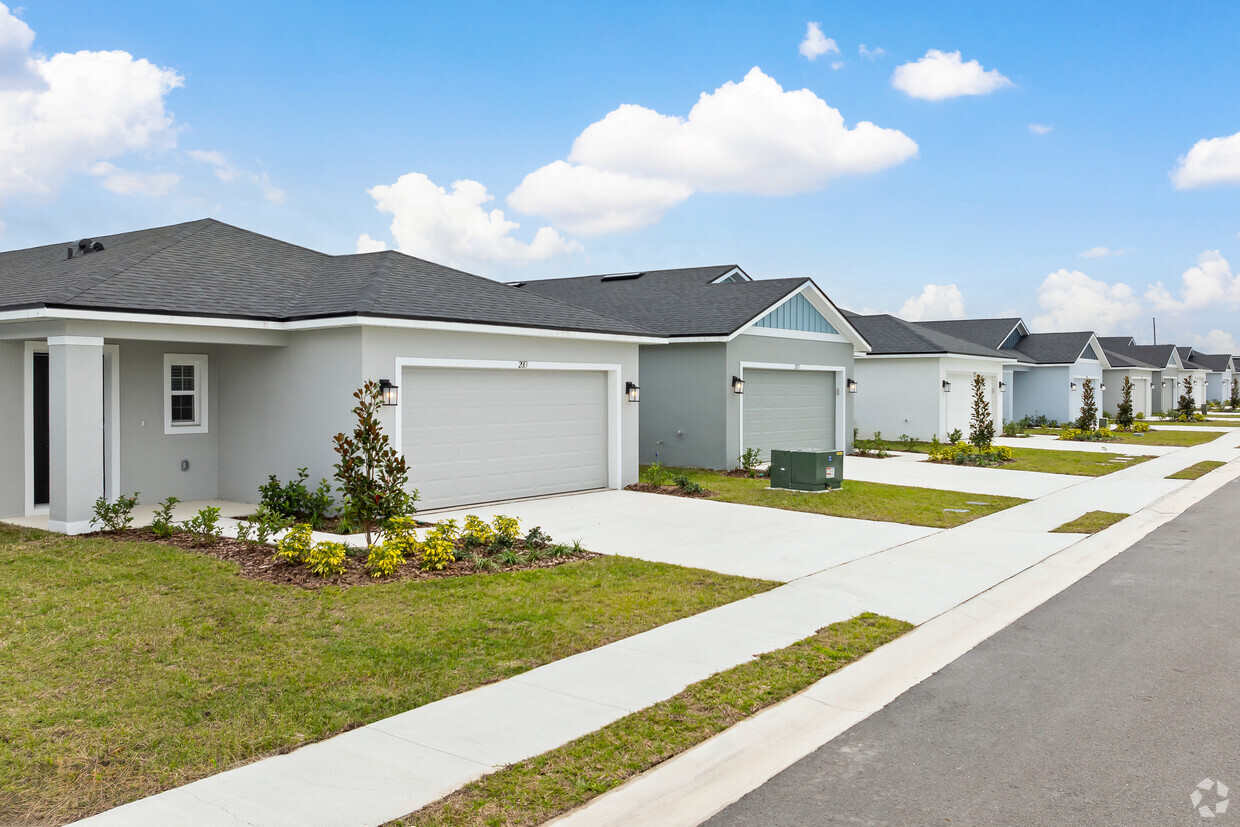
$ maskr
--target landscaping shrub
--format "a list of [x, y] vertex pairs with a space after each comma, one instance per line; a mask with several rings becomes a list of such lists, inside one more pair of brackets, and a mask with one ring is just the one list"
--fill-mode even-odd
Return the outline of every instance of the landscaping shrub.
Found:
[[344, 562], [348, 552], [348, 548], [344, 543], [332, 541], [316, 542], [304, 553], [304, 561], [308, 569], [313, 573], [321, 577], [342, 574], [345, 570]]
[[175, 496], [170, 496], [163, 501], [155, 512], [150, 525], [152, 531], [159, 539], [168, 539], [176, 533], [176, 529], [173, 519], [174, 506], [180, 502]]
[[1150, 424], [1139, 421], [1133, 424], [1132, 429], [1133, 433], [1145, 433], [1150, 431]]
[[220, 514], [220, 507], [208, 506], [200, 510], [191, 518], [182, 523], [182, 528], [193, 536], [197, 544], [203, 545], [220, 538], [221, 532], [218, 522]]
[[418, 546], [416, 535], [416, 520], [409, 517], [396, 517], [389, 521], [383, 542], [370, 548], [368, 552], [366, 566], [373, 578], [394, 574], [409, 557], [417, 552]]
[[641, 472], [640, 478], [642, 482], [653, 486], [660, 487], [671, 484], [672, 478], [672, 474], [660, 463], [654, 462]]
[[1018, 435], [1019, 431], [1019, 424], [1015, 421], [1008, 421], [1003, 423], [1003, 428], [1002, 432], [1005, 437], [1014, 437]]
[[525, 544], [527, 548], [533, 548], [542, 549], [551, 544], [552, 538], [542, 530], [540, 526], [535, 526], [525, 535]]
[[961, 443], [954, 445], [932, 449], [929, 455], [929, 461], [962, 465], [993, 466], [1006, 462], [1012, 461], [1013, 457], [1011, 449], [1004, 446], [992, 446], [988, 448], [981, 449], [969, 443]]
[[1229, 400], [1230, 407], [1234, 410], [1240, 408], [1240, 377], [1233, 377], [1231, 384]]
[[1098, 408], [1096, 403], [1093, 378], [1085, 378], [1082, 383], [1082, 404], [1079, 415], [1075, 423], [1075, 428], [1083, 432], [1090, 432], [1097, 429], [1098, 421]]
[[512, 546], [521, 536], [519, 518], [502, 515], [497, 515], [493, 518], [492, 525], [494, 529], [496, 542], [504, 546]]
[[1058, 439], [1065, 441], [1086, 441], [1091, 442], [1114, 441], [1117, 439], [1109, 429], [1090, 429], [1086, 430], [1069, 427], [1061, 430]]
[[276, 546], [275, 556], [279, 559], [295, 563], [303, 562], [314, 543], [311, 533], [313, 528], [304, 522], [293, 526], [278, 542]]
[[692, 480], [688, 477], [684, 475], [677, 475], [674, 480], [675, 484], [684, 492], [691, 495], [701, 494], [704, 490], [702, 485]]
[[138, 503], [138, 491], [129, 496], [121, 495], [114, 501], [110, 503], [102, 496], [97, 499], [94, 505], [94, 517], [91, 521], [91, 525], [100, 524], [106, 532], [119, 532], [129, 528], [132, 523], [132, 510]]
[[335, 436], [335, 449], [340, 458], [335, 467], [335, 475], [343, 498], [342, 515], [352, 525], [360, 528], [365, 535], [368, 550], [373, 544], [373, 534], [393, 518], [413, 513], [418, 491], [407, 491], [408, 466], [404, 457], [392, 447], [386, 433], [379, 424], [378, 411], [382, 404], [382, 394], [378, 382], [371, 380], [353, 394], [358, 404], [352, 409], [357, 421], [352, 435], [340, 433]]
[[761, 453], [760, 448], [748, 448], [737, 458], [741, 468], [744, 469], [750, 478], [757, 478], [761, 461], [760, 457]]
[[316, 530], [320, 530], [334, 509], [334, 502], [331, 492], [331, 486], [327, 479], [322, 479], [317, 488], [312, 491], [307, 487], [308, 471], [306, 467], [298, 468], [298, 478], [283, 485], [275, 475], [270, 475], [268, 482], [259, 488], [260, 504], [269, 511], [289, 517], [294, 521], [308, 523]]
[[980, 451], [989, 449], [995, 436], [995, 429], [988, 400], [986, 398], [986, 379], [979, 373], [975, 373], [972, 384], [973, 395], [969, 442]]
[[1183, 392], [1179, 398], [1177, 408], [1179, 421], [1191, 421], [1196, 411], [1196, 404], [1194, 399], [1192, 382], [1190, 377], [1184, 377], [1182, 385]]
[[495, 531], [483, 520], [475, 515], [469, 514], [465, 518], [460, 537], [466, 548], [482, 547], [486, 548], [492, 545], [496, 538]]
[[419, 546], [420, 554], [420, 567], [427, 571], [439, 571], [455, 560], [455, 525], [444, 525], [455, 521], [444, 521], [433, 528], [429, 531], [426, 538]]
[[1132, 396], [1133, 386], [1130, 377], [1126, 375], [1123, 383], [1121, 400], [1118, 405], [1115, 419], [1118, 428], [1122, 431], [1131, 430], [1134, 421]]
[[962, 431], [957, 428], [949, 432], [948, 437], [950, 443], [954, 445], [960, 442], [963, 437]]

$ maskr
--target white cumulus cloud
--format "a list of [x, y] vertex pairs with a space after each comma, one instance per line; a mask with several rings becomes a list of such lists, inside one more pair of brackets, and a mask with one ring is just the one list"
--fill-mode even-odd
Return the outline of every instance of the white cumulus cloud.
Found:
[[166, 194], [172, 190], [181, 179], [178, 175], [171, 173], [146, 173], [123, 169], [107, 161], [100, 161], [90, 168], [90, 174], [103, 177], [103, 186], [110, 191], [123, 195], [140, 194], [150, 196], [158, 196]]
[[257, 173], [240, 168], [231, 163], [223, 153], [217, 150], [187, 150], [186, 155], [196, 161], [210, 165], [218, 179], [224, 182], [245, 181], [257, 186], [265, 199], [272, 203], [281, 204], [286, 200], [285, 192], [271, 183], [268, 172]]
[[1177, 163], [1170, 175], [1176, 189], [1189, 189], [1224, 184], [1240, 184], [1240, 132], [1229, 136], [1199, 140]]
[[[501, 210], [483, 208], [493, 198], [482, 183], [470, 180], [455, 181], [450, 193], [420, 173], [407, 173], [392, 184], [374, 186], [367, 191], [374, 199], [378, 210], [393, 216], [390, 229], [398, 250], [440, 263], [470, 268], [496, 263], [537, 261], [572, 253], [580, 249], [580, 244], [566, 240], [551, 227], [541, 227], [528, 244], [511, 236], [520, 224], [505, 218]], [[362, 236], [373, 246], [375, 240]]]
[[1032, 132], [1038, 135], [1045, 135], [1050, 133], [1054, 128], [1053, 126], [1049, 125], [1035, 123], [1031, 123], [1027, 126]]
[[5, 6], [0, 4], [0, 199], [20, 193], [51, 194], [68, 174], [88, 172], [98, 161], [112, 159], [133, 151], [166, 149], [175, 145], [177, 131], [171, 114], [165, 109], [165, 97], [184, 82], [175, 70], [161, 67], [123, 51], [81, 51], [45, 57], [31, 51], [35, 33]]
[[1032, 328], [1047, 332], [1090, 330], [1102, 335], [1125, 332], [1127, 325], [1141, 314], [1141, 306], [1131, 287], [1122, 283], [1111, 285], [1075, 270], [1061, 269], [1048, 275], [1039, 288], [1038, 299], [1044, 313], [1033, 320]]
[[1180, 293], [1178, 300], [1159, 282], [1147, 290], [1146, 297], [1157, 311], [1175, 313], [1202, 309], [1210, 307], [1226, 306], [1233, 310], [1240, 308], [1240, 274], [1233, 274], [1229, 262], [1216, 250], [1209, 250], [1199, 254], [1197, 265], [1185, 271], [1181, 276]]
[[962, 294], [956, 284], [944, 285], [927, 284], [920, 295], [909, 299], [904, 303], [897, 315], [901, 318], [911, 321], [958, 319], [964, 318], [965, 314]]
[[1193, 348], [1201, 353], [1212, 354], [1236, 354], [1240, 348], [1238, 348], [1234, 336], [1219, 329], [1213, 329], [1205, 336], [1195, 335], [1193, 341]]
[[588, 236], [640, 228], [658, 222], [667, 210], [688, 198], [694, 190], [685, 183], [603, 170], [587, 165], [574, 165], [557, 160], [529, 174], [507, 199], [509, 204], [522, 213], [542, 215], [570, 233]]
[[1095, 246], [1079, 253], [1078, 256], [1082, 258], [1100, 258], [1126, 255], [1130, 250], [1126, 248], [1116, 249], [1112, 249], [1105, 246]]
[[827, 54], [839, 54], [840, 51], [834, 39], [825, 37], [818, 22], [809, 22], [807, 26], [806, 33], [799, 47], [800, 53], [810, 61]]
[[1012, 81], [995, 69], [985, 70], [976, 59], [964, 62], [960, 51], [946, 52], [931, 48], [921, 60], [903, 64], [896, 68], [891, 80], [892, 86], [912, 97], [934, 101], [966, 95], [984, 95], [1012, 85]]
[[373, 239], [366, 233], [362, 233], [357, 240], [356, 251], [358, 254], [383, 251], [387, 249], [387, 243], [380, 239]]
[[858, 50], [860, 56], [869, 60], [876, 60], [886, 54], [885, 48], [879, 47], [869, 48], [864, 44], [860, 44]]

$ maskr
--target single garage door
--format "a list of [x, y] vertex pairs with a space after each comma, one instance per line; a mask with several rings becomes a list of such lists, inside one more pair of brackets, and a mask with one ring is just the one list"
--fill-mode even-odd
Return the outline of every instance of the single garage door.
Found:
[[420, 508], [437, 508], [606, 487], [608, 481], [606, 372], [421, 368], [406, 368], [402, 377], [402, 448], [410, 467], [410, 483], [420, 491]]
[[945, 443], [948, 439], [948, 434], [957, 429], [961, 431], [963, 439], [968, 440], [971, 427], [974, 373], [952, 373], [948, 372], [947, 379], [951, 385], [951, 391], [944, 394], [947, 407], [947, 415], [946, 422], [947, 434], [938, 434], [939, 438]]
[[834, 372], [814, 371], [747, 369], [744, 376], [742, 449], [758, 448], [764, 460], [769, 459], [770, 449], [835, 450], [835, 411], [836, 407], [835, 376]]

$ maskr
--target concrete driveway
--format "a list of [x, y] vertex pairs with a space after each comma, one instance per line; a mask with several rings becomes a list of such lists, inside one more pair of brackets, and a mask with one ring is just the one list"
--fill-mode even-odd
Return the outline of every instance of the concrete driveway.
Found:
[[750, 577], [786, 582], [937, 533], [939, 529], [884, 522], [864, 521], [762, 507], [643, 493], [610, 490], [512, 502], [461, 510], [427, 512], [426, 519], [462, 518], [470, 512], [486, 519], [501, 513], [520, 518], [524, 531], [539, 525], [559, 543], [579, 539], [586, 548], [604, 554], [618, 554]]

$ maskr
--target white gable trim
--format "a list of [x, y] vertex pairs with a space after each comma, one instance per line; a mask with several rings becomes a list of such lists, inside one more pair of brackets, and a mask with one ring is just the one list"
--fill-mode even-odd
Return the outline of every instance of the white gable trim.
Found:
[[744, 281], [754, 281], [741, 267], [737, 266], [713, 280], [709, 283], [714, 284], [728, 281], [731, 277], [738, 274], [743, 276]]
[[[756, 315], [730, 335], [721, 339], [717, 337], [708, 337], [689, 339], [676, 339], [676, 341], [730, 341], [742, 334], [753, 334], [758, 321], [796, 295], [804, 295], [810, 303], [839, 333], [839, 338], [831, 341], [851, 342], [856, 352], [867, 353], [871, 348], [869, 342], [850, 324], [845, 317], [811, 280], [807, 283], [791, 291]], [[816, 334], [799, 331], [785, 331], [784, 338], [813, 339], [826, 334]], [[761, 328], [766, 332], [773, 328]]]

